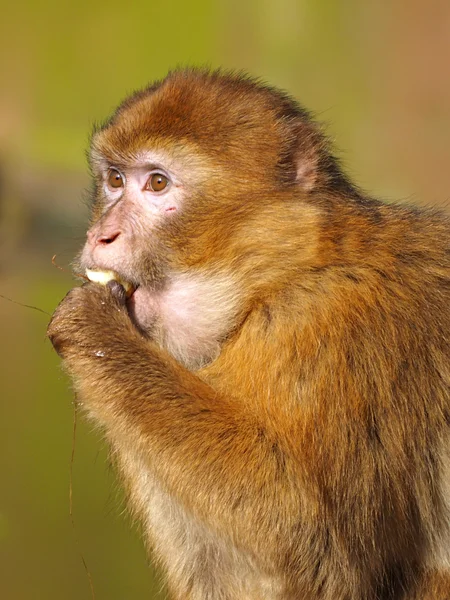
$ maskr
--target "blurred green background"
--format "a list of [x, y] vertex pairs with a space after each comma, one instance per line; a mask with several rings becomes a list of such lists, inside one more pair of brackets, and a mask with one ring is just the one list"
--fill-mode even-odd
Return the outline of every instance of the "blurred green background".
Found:
[[[33, 305], [49, 313], [73, 284], [70, 276], [51, 265], [53, 254], [65, 268], [83, 241], [87, 213], [83, 199], [89, 186], [84, 153], [92, 123], [104, 119], [124, 96], [177, 65], [198, 64], [243, 69], [289, 91], [326, 123], [348, 170], [361, 186], [386, 199], [404, 199], [430, 205], [448, 206], [450, 186], [450, 2], [393, 0], [389, 2], [315, 0], [179, 1], [95, 2], [89, 0], [4, 3], [0, 21], [0, 294], [16, 302]], [[0, 599], [5, 600], [90, 599], [89, 583], [80, 555], [80, 548], [92, 575], [97, 600], [127, 600], [165, 597], [161, 581], [148, 562], [136, 525], [127, 518], [120, 488], [110, 467], [101, 434], [82, 421], [78, 423], [73, 478], [74, 531], [69, 516], [69, 481], [73, 412], [71, 389], [45, 336], [48, 316], [0, 297], [0, 378]]]

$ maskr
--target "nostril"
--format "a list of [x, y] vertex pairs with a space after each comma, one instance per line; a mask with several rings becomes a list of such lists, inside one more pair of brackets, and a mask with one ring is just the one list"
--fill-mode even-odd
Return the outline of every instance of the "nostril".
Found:
[[107, 245], [105, 244], [110, 244], [116, 240], [119, 236], [121, 232], [114, 232], [112, 233], [100, 235], [97, 239], [97, 244], [102, 244]]

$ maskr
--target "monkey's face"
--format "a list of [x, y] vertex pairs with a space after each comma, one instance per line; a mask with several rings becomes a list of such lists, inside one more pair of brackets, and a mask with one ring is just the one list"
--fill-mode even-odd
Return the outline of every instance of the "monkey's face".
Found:
[[130, 311], [144, 330], [151, 326], [156, 293], [164, 286], [171, 272], [171, 252], [168, 233], [185, 202], [186, 190], [183, 183], [184, 173], [181, 163], [163, 151], [142, 150], [129, 161], [116, 161], [104, 156], [97, 162], [95, 171], [96, 189], [91, 226], [87, 233], [87, 240], [80, 256], [80, 269], [112, 270], [119, 274], [122, 279], [131, 283], [135, 291], [129, 300]]

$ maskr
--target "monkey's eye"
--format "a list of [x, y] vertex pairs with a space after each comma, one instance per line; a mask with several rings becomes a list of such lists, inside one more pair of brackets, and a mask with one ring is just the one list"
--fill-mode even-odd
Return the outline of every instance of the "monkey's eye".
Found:
[[113, 168], [108, 169], [107, 181], [108, 185], [110, 188], [117, 189], [121, 187], [123, 187], [124, 183], [123, 177], [119, 171]]
[[146, 188], [149, 190], [156, 192], [161, 192], [167, 187], [169, 183], [169, 179], [164, 175], [160, 173], [154, 173], [148, 180]]

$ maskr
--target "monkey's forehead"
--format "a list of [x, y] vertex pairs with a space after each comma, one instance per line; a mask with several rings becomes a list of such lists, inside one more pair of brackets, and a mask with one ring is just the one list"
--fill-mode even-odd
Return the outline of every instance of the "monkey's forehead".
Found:
[[169, 146], [178, 141], [183, 140], [202, 146], [203, 151], [215, 153], [225, 152], [229, 147], [234, 152], [245, 148], [246, 152], [279, 152], [280, 140], [287, 137], [289, 121], [296, 115], [301, 116], [302, 110], [285, 95], [244, 76], [208, 72], [197, 70], [175, 71], [163, 81], [135, 94], [122, 103], [104, 127], [93, 135], [92, 142], [93, 150], [104, 155], [111, 152], [132, 158], [141, 150], [151, 148], [155, 143], [158, 147]]

